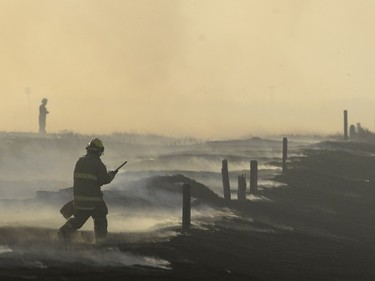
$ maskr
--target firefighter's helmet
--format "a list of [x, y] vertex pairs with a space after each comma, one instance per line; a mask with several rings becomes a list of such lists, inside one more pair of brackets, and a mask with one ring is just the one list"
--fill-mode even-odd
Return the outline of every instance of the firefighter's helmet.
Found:
[[97, 153], [100, 155], [102, 155], [104, 151], [104, 147], [102, 141], [100, 139], [96, 138], [93, 138], [86, 147], [86, 150], [89, 151]]

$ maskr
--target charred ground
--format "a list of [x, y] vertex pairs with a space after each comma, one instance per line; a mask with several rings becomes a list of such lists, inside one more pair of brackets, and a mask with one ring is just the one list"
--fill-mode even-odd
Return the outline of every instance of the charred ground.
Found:
[[[136, 182], [150, 191], [161, 190], [168, 192], [181, 192], [175, 188], [179, 183], [188, 181], [194, 188], [193, 196], [198, 200], [198, 205], [207, 203], [215, 208], [221, 215], [193, 218], [191, 232], [185, 236], [180, 234], [180, 225], [172, 225], [139, 233], [123, 233], [111, 234], [117, 243], [110, 246], [116, 248], [116, 255], [111, 255], [108, 260], [116, 259], [118, 253], [139, 257], [147, 257], [167, 262], [164, 267], [155, 267], [140, 263], [120, 266], [116, 263], [104, 265], [84, 262], [87, 257], [57, 246], [54, 239], [55, 229], [12, 227], [1, 227], [0, 243], [11, 248], [29, 249], [23, 256], [23, 260], [40, 261], [40, 266], [31, 263], [27, 266], [4, 249], [0, 257], [1, 272], [0, 277], [5, 280], [24, 280], [28, 279], [47, 280], [120, 280], [128, 279], [135, 280], [375, 280], [373, 261], [375, 250], [375, 213], [373, 209], [375, 201], [375, 188], [373, 180], [375, 145], [371, 143], [325, 142], [302, 150], [301, 156], [292, 157], [288, 164], [288, 171], [278, 176], [277, 180], [287, 184], [283, 187], [263, 189], [258, 196], [267, 200], [248, 200], [244, 202], [233, 200], [229, 206], [224, 206], [223, 200], [203, 185], [182, 175], [153, 177]], [[77, 241], [78, 249], [89, 250], [89, 254], [106, 257], [108, 248], [96, 248], [84, 239], [91, 234], [83, 232]], [[48, 254], [38, 256], [34, 249], [51, 248]], [[59, 256], [63, 252], [64, 259], [54, 258], [51, 252]]]

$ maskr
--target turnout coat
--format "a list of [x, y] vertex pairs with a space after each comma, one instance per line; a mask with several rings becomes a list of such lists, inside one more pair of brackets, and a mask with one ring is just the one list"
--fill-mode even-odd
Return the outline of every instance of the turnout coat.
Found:
[[101, 190], [101, 186], [109, 183], [113, 180], [114, 176], [110, 173], [108, 173], [106, 167], [101, 160], [99, 156], [93, 153], [88, 152], [85, 156], [81, 157], [77, 162], [74, 171], [74, 178], [73, 195], [74, 209], [78, 210], [87, 211], [91, 211], [95, 209], [99, 204], [103, 203], [103, 194]]

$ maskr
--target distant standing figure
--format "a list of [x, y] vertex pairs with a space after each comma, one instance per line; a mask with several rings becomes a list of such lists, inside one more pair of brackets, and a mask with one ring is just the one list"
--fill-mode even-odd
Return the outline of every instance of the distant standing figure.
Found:
[[46, 98], [43, 98], [42, 101], [42, 103], [39, 108], [39, 133], [46, 133], [46, 129], [45, 131], [46, 125], [46, 116], [49, 112], [46, 107], [46, 105], [48, 101]]

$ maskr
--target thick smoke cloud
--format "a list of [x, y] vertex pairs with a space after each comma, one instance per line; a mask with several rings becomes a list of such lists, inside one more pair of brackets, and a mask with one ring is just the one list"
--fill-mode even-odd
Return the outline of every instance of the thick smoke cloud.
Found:
[[[354, 122], [360, 122], [366, 127], [373, 128], [373, 116], [368, 113], [373, 106], [371, 66], [374, 62], [372, 34], [374, 3], [368, 0], [357, 3], [349, 0], [341, 1], [339, 5], [322, 1], [228, 1], [147, 0], [133, 1], [87, 1], [3, 0], [0, 4], [0, 34], [3, 43], [0, 47], [1, 77], [0, 91], [3, 98], [0, 108], [0, 129], [10, 131], [37, 131], [38, 102], [44, 97], [50, 98], [47, 131], [71, 130], [86, 133], [110, 133], [116, 131], [152, 132], [177, 136], [192, 135], [205, 138], [241, 136], [250, 132], [335, 132], [339, 130], [339, 116], [344, 108], [349, 109]], [[30, 105], [24, 88], [31, 88]]]

